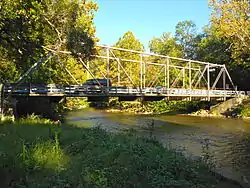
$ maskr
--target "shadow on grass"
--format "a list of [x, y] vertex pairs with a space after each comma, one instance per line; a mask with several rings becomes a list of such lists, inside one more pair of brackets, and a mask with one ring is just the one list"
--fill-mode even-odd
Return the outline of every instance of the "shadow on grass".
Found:
[[125, 134], [110, 134], [99, 128], [86, 129], [74, 127], [69, 125], [57, 125], [52, 122], [33, 117], [29, 119], [23, 119], [16, 122], [6, 121], [0, 123], [0, 158], [1, 162], [0, 175], [0, 187], [116, 187], [203, 187], [238, 187], [240, 186], [224, 180], [219, 176], [211, 172], [207, 166], [200, 161], [193, 162], [187, 159], [181, 154], [164, 147], [154, 139], [141, 138], [136, 136], [134, 132], [129, 132]]

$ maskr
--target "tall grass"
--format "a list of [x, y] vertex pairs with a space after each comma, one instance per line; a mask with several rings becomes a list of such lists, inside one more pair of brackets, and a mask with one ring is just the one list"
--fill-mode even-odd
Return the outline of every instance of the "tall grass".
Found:
[[33, 116], [26, 119], [22, 119], [16, 122], [0, 122], [0, 187], [106, 187], [194, 187], [198, 188], [207, 187], [223, 187], [221, 178], [210, 171], [206, 164], [201, 161], [191, 161], [187, 159], [180, 153], [176, 152], [170, 148], [164, 148], [157, 140], [138, 137], [133, 131], [128, 134], [110, 134], [99, 128], [89, 129], [82, 129], [67, 125], [59, 126], [53, 122]]

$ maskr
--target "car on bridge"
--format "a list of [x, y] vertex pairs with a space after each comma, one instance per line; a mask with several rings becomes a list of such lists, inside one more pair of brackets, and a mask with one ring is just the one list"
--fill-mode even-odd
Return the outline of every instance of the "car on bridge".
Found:
[[112, 83], [110, 79], [101, 78], [97, 78], [95, 79], [89, 79], [80, 86], [78, 87], [76, 91], [79, 92], [91, 92], [100, 93], [104, 91], [105, 91], [105, 90], [108, 86], [111, 87], [112, 85]]
[[87, 81], [83, 83], [82, 86], [86, 86], [87, 87], [92, 86], [107, 87], [109, 85], [111, 88], [112, 84], [112, 83], [110, 79], [102, 79], [99, 78], [95, 79], [91, 79], [85, 80]]

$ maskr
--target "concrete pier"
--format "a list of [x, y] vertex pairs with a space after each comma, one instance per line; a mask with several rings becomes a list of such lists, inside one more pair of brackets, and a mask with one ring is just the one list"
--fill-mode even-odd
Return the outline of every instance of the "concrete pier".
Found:
[[58, 116], [56, 112], [56, 106], [60, 101], [63, 97], [15, 97], [17, 98], [12, 98], [11, 100], [13, 111], [15, 118], [25, 117], [25, 116], [33, 114], [37, 115], [41, 115], [43, 117], [53, 119], [58, 119]]

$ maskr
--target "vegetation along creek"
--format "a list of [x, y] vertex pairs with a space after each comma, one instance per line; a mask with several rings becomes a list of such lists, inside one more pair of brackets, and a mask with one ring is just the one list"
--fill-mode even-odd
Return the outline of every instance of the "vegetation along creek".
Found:
[[154, 137], [165, 145], [169, 145], [178, 151], [183, 152], [189, 157], [196, 159], [200, 157], [207, 160], [210, 165], [214, 167], [216, 172], [218, 172], [231, 179], [236, 180], [245, 185], [250, 177], [249, 167], [250, 169], [250, 121], [239, 119], [213, 118], [178, 115], [169, 116], [163, 115], [135, 115], [124, 113], [112, 113], [89, 108], [84, 110], [69, 113], [66, 121], [79, 127], [85, 127], [98, 126], [112, 132], [117, 132], [133, 130], [138, 134], [151, 137]]

